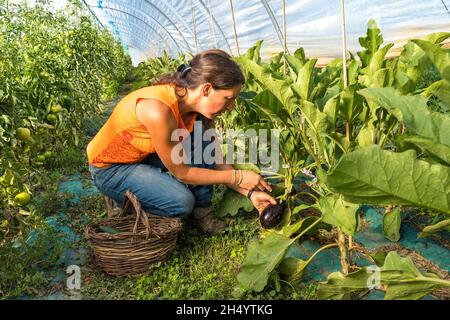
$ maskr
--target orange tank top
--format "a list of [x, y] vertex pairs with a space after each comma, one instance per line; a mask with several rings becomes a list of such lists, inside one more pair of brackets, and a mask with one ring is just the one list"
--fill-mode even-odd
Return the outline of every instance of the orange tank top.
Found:
[[151, 143], [151, 138], [147, 129], [138, 119], [136, 115], [136, 105], [142, 99], [155, 99], [160, 101], [167, 105], [171, 110], [177, 122], [178, 128], [186, 129], [192, 133], [196, 116], [188, 123], [184, 123], [180, 114], [177, 99], [173, 85], [158, 85], [156, 86], [146, 87], [135, 91], [124, 97], [115, 108], [109, 118], [93, 139], [87, 146], [87, 152], [89, 164], [99, 167], [105, 167], [119, 163], [137, 163], [143, 160], [155, 150]]

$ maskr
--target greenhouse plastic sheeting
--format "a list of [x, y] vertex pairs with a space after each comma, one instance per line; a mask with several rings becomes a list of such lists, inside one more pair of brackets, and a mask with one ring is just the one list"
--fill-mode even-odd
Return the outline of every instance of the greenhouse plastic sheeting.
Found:
[[[237, 51], [234, 38], [233, 23], [229, 0], [168, 0], [164, 1], [148, 0], [84, 0], [85, 4], [95, 15], [101, 24], [112, 31], [129, 50], [135, 64], [150, 57], [159, 55], [165, 50], [174, 57], [178, 52], [196, 52], [215, 47], [223, 49], [236, 55]], [[399, 0], [395, 1], [373, 0], [354, 0], [345, 2], [348, 49], [353, 52], [359, 49], [358, 37], [365, 35], [368, 19], [375, 19], [382, 31], [385, 41], [392, 42], [423, 36], [433, 32], [450, 30], [450, 0]], [[327, 60], [340, 56], [342, 42], [340, 4], [340, 0], [286, 0], [287, 44], [290, 51], [303, 46], [307, 54]], [[282, 0], [234, 0], [234, 8], [238, 40], [241, 54], [261, 38], [265, 41], [262, 52], [263, 57], [267, 57], [283, 49], [282, 16]]]

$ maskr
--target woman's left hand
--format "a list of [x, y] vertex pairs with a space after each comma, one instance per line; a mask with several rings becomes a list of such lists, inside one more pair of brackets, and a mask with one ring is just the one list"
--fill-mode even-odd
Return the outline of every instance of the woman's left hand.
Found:
[[251, 195], [250, 199], [255, 208], [258, 210], [259, 214], [261, 214], [264, 209], [268, 206], [272, 204], [274, 205], [277, 204], [276, 200], [271, 196], [265, 192], [259, 191], [254, 191]]

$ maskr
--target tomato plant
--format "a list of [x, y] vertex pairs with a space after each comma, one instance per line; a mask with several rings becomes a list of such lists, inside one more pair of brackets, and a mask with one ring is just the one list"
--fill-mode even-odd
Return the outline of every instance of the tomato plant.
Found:
[[80, 4], [70, 3], [62, 10], [55, 11], [49, 1], [37, 1], [32, 5], [4, 0], [0, 0], [0, 173], [2, 177], [1, 208], [6, 212], [3, 218], [16, 221], [23, 221], [33, 211], [32, 196], [35, 190], [43, 187], [40, 182], [54, 156], [68, 147], [79, 144], [79, 136], [84, 134], [84, 125], [88, 119], [99, 112], [101, 100], [115, 96], [119, 86], [131, 68], [131, 58], [126, 55], [122, 47], [109, 32], [96, 25]]

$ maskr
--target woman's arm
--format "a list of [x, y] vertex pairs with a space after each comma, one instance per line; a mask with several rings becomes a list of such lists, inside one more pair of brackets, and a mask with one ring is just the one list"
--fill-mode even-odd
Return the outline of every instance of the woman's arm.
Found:
[[[260, 215], [266, 207], [270, 205], [274, 205], [278, 202], [271, 196], [265, 192], [259, 191], [254, 191], [251, 195], [250, 200], [255, 208], [257, 209]], [[222, 155], [221, 148], [216, 148], [216, 150], [219, 150], [219, 154], [216, 154], [216, 159], [223, 159], [223, 164], [216, 164], [215, 167], [218, 170], [232, 170], [235, 168], [230, 164], [226, 164], [226, 162]], [[235, 185], [231, 184], [227, 184], [227, 187], [232, 189], [247, 197], [249, 189], [245, 189]], [[272, 189], [269, 185], [268, 191], [272, 192]]]
[[[236, 191], [245, 196], [247, 196], [247, 195], [249, 191], [248, 189], [245, 189], [233, 184], [229, 183], [227, 184], [226, 184], [228, 188], [230, 188]], [[217, 164], [215, 167], [217, 171], [221, 171], [234, 170], [234, 168], [232, 165], [228, 164]], [[271, 187], [270, 190], [268, 191], [271, 191]]]
[[[159, 100], [151, 99], [145, 99], [138, 102], [136, 109], [136, 114], [140, 122], [145, 125], [149, 132], [151, 137], [152, 144], [161, 160], [168, 170], [178, 179], [186, 184], [197, 185], [228, 184], [232, 184], [232, 174], [233, 170], [221, 170], [221, 171], [187, 166], [185, 163], [175, 164], [172, 158], [172, 151], [180, 141], [171, 141], [172, 132], [178, 128], [176, 121], [169, 107]], [[269, 187], [266, 181], [258, 174], [247, 170], [242, 172], [244, 173], [243, 180], [240, 186], [245, 189], [261, 188], [264, 189]]]

